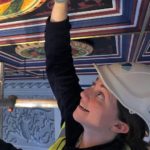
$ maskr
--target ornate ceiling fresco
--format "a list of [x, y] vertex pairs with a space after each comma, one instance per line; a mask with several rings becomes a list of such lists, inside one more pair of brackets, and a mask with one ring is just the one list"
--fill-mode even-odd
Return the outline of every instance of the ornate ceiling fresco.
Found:
[[[92, 64], [94, 63], [101, 64], [121, 62], [129, 62], [150, 63], [150, 0], [75, 0], [77, 1], [71, 0], [69, 8], [69, 15], [72, 26], [71, 35], [72, 40], [71, 45], [73, 49], [74, 62], [78, 75], [85, 74], [83, 75], [96, 74]], [[54, 1], [44, 0], [0, 0], [0, 61], [5, 63], [5, 79], [11, 80], [12, 79], [37, 79], [46, 78], [45, 67], [44, 40], [45, 23]]]

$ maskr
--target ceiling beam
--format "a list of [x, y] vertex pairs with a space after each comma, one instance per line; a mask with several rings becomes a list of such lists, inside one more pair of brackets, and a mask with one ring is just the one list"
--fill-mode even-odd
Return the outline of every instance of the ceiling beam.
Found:
[[131, 61], [132, 62], [137, 62], [138, 61], [138, 57], [140, 53], [141, 44], [145, 33], [146, 32], [146, 28], [148, 24], [148, 22], [150, 18], [150, 1], [148, 7], [148, 8], [144, 19], [142, 28], [140, 33], [139, 36], [135, 50], [133, 57]]

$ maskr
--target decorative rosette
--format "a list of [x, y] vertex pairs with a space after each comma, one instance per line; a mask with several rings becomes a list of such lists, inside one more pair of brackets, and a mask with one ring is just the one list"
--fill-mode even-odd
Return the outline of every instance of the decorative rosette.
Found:
[[[25, 58], [29, 59], [33, 59], [38, 60], [43, 59], [45, 58], [44, 43], [40, 43], [40, 42], [38, 43], [30, 43], [18, 45], [15, 50], [17, 54]], [[92, 53], [93, 51], [93, 47], [90, 45], [86, 43], [78, 41], [71, 41], [70, 46], [71, 44], [72, 50], [72, 54], [74, 58], [77, 58], [82, 56], [86, 56]]]
[[75, 58], [83, 56], [86, 56], [92, 53], [93, 51], [93, 47], [89, 44], [84, 42], [78, 41], [71, 41], [72, 53], [73, 57]]
[[42, 43], [30, 43], [26, 44], [18, 45], [15, 50], [17, 54], [25, 58], [30, 59], [40, 60], [45, 58], [44, 44]]

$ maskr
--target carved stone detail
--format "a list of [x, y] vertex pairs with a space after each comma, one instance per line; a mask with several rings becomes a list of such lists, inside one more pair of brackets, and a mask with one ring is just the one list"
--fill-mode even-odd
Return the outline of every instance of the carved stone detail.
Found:
[[[32, 150], [34, 149], [39, 150], [43, 150], [48, 149], [49, 146], [54, 142], [55, 138], [55, 130], [54, 117], [55, 119], [54, 113], [54, 109], [45, 109], [33, 108], [35, 109], [27, 108], [15, 108], [13, 112], [11, 113], [6, 110], [8, 109], [3, 109], [3, 139], [8, 142], [11, 143], [16, 146], [25, 149]], [[15, 95], [19, 98], [41, 99], [47, 99], [54, 98], [54, 96], [50, 88], [49, 84], [47, 80], [27, 80], [25, 81], [6, 81], [4, 85], [4, 97], [8, 97], [10, 95]]]
[[5, 108], [3, 111], [3, 135], [4, 140], [5, 140], [12, 143], [16, 145], [30, 145], [35, 146], [37, 145], [42, 147], [43, 146], [49, 146], [54, 140], [54, 113], [53, 109], [25, 109], [17, 108], [11, 113], [9, 113]]

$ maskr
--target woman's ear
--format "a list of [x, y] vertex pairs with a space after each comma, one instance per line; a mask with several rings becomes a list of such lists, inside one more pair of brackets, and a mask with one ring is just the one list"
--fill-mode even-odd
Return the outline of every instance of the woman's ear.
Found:
[[121, 133], [125, 134], [129, 132], [129, 125], [128, 124], [124, 122], [119, 120], [119, 121], [116, 122], [112, 127], [112, 131], [116, 133]]

